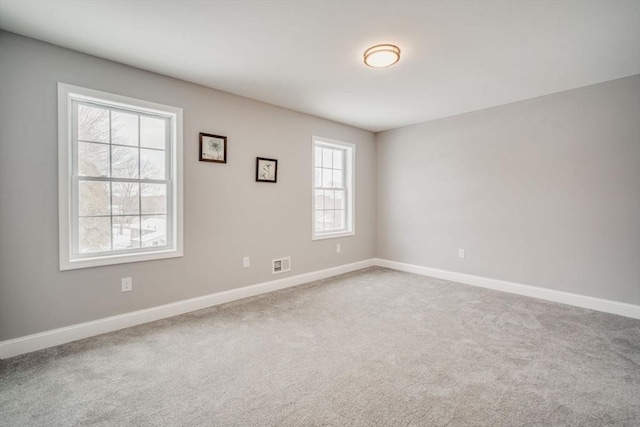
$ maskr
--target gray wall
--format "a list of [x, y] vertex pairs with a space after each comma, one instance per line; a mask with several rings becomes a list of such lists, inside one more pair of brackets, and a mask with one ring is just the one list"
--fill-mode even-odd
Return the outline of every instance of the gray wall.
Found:
[[[384, 132], [377, 135], [378, 187], [378, 256], [387, 259], [636, 304], [640, 304], [640, 75], [472, 113]], [[457, 248], [467, 249], [467, 259], [457, 259]]]
[[[375, 141], [372, 133], [53, 46], [2, 31], [0, 41], [0, 341], [11, 338], [238, 287], [375, 257]], [[184, 258], [58, 272], [57, 139], [57, 81], [181, 107], [184, 109]], [[313, 134], [357, 144], [356, 215], [356, 237], [311, 241], [311, 138]], [[228, 161], [226, 165], [198, 162], [198, 132], [221, 134], [229, 137]], [[271, 157], [279, 160], [278, 184], [255, 183], [255, 156]], [[292, 255], [293, 272], [273, 277], [269, 272], [271, 258]], [[120, 277], [133, 276], [134, 292], [120, 293]], [[251, 256], [252, 268], [242, 269], [242, 256]], [[335, 243], [342, 243], [342, 254], [335, 254]]]

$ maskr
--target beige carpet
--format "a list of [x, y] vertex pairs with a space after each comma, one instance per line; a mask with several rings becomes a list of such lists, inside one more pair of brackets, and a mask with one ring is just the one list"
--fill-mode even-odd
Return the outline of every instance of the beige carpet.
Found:
[[640, 426], [640, 321], [380, 268], [370, 268], [338, 277], [48, 349], [0, 362], [0, 426], [69, 426], [74, 425], [135, 426], [388, 426], [420, 425], [433, 426]]

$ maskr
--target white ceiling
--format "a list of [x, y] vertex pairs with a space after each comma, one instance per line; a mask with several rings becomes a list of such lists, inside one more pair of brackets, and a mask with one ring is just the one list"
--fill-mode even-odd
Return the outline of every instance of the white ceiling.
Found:
[[[640, 73], [640, 1], [214, 1], [46, 1], [0, 0], [0, 27], [5, 30], [152, 71], [366, 129], [378, 131], [472, 111]], [[361, 62], [365, 48], [384, 42], [397, 44], [402, 50], [402, 60], [389, 69], [370, 69]]]

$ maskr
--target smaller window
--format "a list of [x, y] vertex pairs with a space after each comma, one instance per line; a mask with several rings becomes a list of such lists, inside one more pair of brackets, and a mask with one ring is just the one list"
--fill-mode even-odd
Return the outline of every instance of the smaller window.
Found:
[[312, 197], [313, 203], [313, 232], [312, 236], [313, 240], [354, 235], [354, 181], [355, 145], [348, 143], [317, 137], [313, 137], [313, 193]]

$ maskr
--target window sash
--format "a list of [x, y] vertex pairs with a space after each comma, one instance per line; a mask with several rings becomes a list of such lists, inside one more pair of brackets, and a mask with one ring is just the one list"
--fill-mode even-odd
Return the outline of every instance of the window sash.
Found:
[[[349, 194], [346, 184], [346, 176], [347, 170], [345, 166], [347, 154], [345, 149], [341, 149], [333, 147], [327, 147], [326, 145], [316, 144], [316, 147], [320, 147], [331, 150], [332, 156], [334, 151], [340, 151], [342, 163], [340, 168], [330, 168], [322, 166], [315, 166], [314, 171], [319, 168], [321, 172], [325, 170], [330, 170], [333, 176], [333, 171], [339, 171], [341, 175], [341, 186], [323, 187], [325, 186], [316, 186], [314, 181], [314, 191], [339, 191], [343, 192], [343, 204]], [[331, 212], [335, 215], [336, 212], [342, 212], [342, 227], [336, 227], [334, 226], [328, 229], [323, 228], [322, 230], [315, 230], [315, 234], [323, 234], [347, 231], [346, 215], [347, 211], [346, 206], [343, 205], [342, 209], [328, 208], [319, 208], [314, 205], [315, 216], [313, 221], [317, 221], [317, 212], [322, 212], [323, 218], [328, 211]], [[321, 175], [321, 182], [324, 183], [324, 179]], [[336, 199], [334, 197], [334, 204]], [[323, 220], [323, 225], [325, 221]]]
[[[173, 218], [172, 212], [173, 188], [171, 180], [139, 180], [116, 178], [118, 179], [111, 179], [99, 177], [83, 177], [74, 176], [72, 179], [72, 225], [71, 229], [72, 241], [72, 257], [75, 259], [82, 259], [121, 254], [127, 254], [142, 253], [166, 250], [172, 246], [174, 231], [172, 226]], [[79, 215], [79, 181], [87, 181], [113, 183], [122, 182], [135, 182], [139, 184], [149, 183], [154, 184], [165, 184], [166, 192], [166, 196], [165, 213], [142, 213], [142, 191], [138, 191], [138, 214], [114, 214], [112, 200], [110, 203], [110, 213], [102, 215]], [[161, 246], [143, 247], [128, 249], [113, 249], [113, 217], [138, 217], [141, 225], [143, 217], [156, 216], [162, 215], [166, 217], [166, 244]], [[111, 249], [107, 251], [81, 253], [79, 246], [79, 223], [81, 218], [100, 218], [111, 218], [110, 225], [110, 243]], [[112, 196], [112, 191], [110, 186], [110, 199]]]

